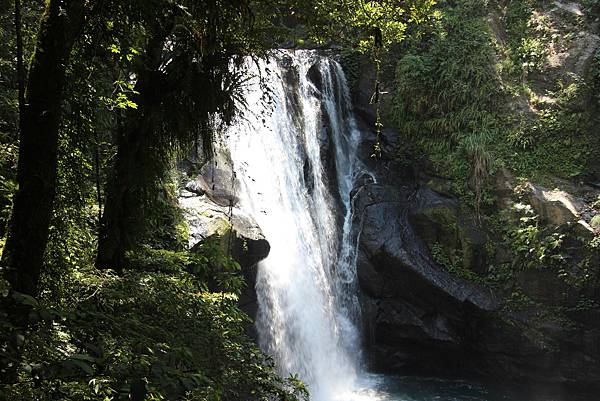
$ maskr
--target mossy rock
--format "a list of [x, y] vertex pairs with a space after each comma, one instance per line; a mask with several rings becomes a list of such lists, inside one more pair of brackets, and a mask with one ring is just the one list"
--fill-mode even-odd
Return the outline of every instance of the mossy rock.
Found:
[[420, 235], [430, 247], [436, 243], [440, 244], [446, 249], [452, 249], [457, 247], [459, 243], [458, 230], [458, 217], [456, 209], [449, 207], [441, 206], [443, 207], [432, 207], [421, 210], [419, 214], [414, 217], [413, 222], [417, 231]]
[[[270, 245], [254, 222], [241, 216], [234, 216], [231, 223], [226, 217], [215, 217], [209, 221], [209, 232], [211, 233], [205, 240], [216, 239], [219, 245], [225, 253], [231, 255], [244, 268], [249, 268], [267, 257], [270, 251]], [[191, 249], [194, 251], [198, 244]]]
[[592, 218], [590, 222], [590, 226], [595, 230], [599, 230], [600, 228], [600, 213]]
[[483, 228], [478, 226], [475, 222], [468, 219], [462, 219], [459, 225], [459, 236], [462, 249], [462, 259], [464, 268], [471, 271], [482, 274], [487, 272], [488, 268], [488, 260], [489, 258], [487, 245], [489, 241], [489, 237], [487, 232]]
[[451, 180], [440, 178], [434, 177], [427, 182], [427, 186], [433, 190], [437, 192], [446, 196], [453, 196], [453, 184]]

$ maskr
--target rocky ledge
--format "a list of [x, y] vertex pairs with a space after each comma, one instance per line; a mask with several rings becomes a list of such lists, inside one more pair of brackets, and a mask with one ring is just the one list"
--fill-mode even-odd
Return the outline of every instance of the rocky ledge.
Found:
[[362, 295], [365, 340], [368, 346], [370, 361], [374, 368], [388, 373], [449, 375], [491, 377], [520, 382], [540, 382], [597, 387], [600, 382], [600, 316], [570, 316], [574, 319], [566, 325], [550, 316], [543, 317], [535, 306], [517, 311], [507, 310], [503, 294], [453, 274], [434, 260], [431, 249], [437, 241], [457, 241], [471, 256], [466, 265], [475, 267], [482, 263], [481, 249], [488, 241], [487, 234], [472, 221], [459, 217], [457, 201], [424, 187], [371, 184], [356, 189], [354, 199], [356, 226], [360, 233], [357, 272]]

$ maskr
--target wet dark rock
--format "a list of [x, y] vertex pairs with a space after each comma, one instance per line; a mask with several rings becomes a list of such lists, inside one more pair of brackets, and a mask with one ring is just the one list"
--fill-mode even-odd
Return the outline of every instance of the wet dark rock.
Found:
[[532, 299], [542, 302], [548, 305], [560, 305], [566, 301], [564, 300], [576, 296], [572, 292], [572, 288], [563, 280], [557, 279], [556, 272], [552, 269], [526, 269], [518, 274], [517, 279], [519, 286], [524, 293]]
[[[377, 368], [393, 372], [425, 371], [435, 365], [442, 366], [438, 359], [440, 354], [456, 354], [465, 348], [464, 323], [472, 320], [473, 316], [487, 315], [498, 307], [493, 295], [476, 285], [454, 277], [433, 262], [425, 244], [416, 234], [409, 220], [409, 215], [421, 209], [410, 210], [416, 199], [410, 187], [400, 189], [390, 186], [366, 185], [357, 192], [354, 200], [358, 218], [362, 220], [357, 271], [360, 286], [364, 293], [363, 300], [367, 331], [372, 361]], [[444, 200], [426, 192], [418, 196], [422, 208]]]
[[460, 247], [462, 250], [462, 264], [465, 269], [479, 274], [483, 274], [487, 273], [490, 256], [485, 246], [490, 243], [490, 240], [487, 231], [477, 224], [475, 219], [463, 216], [459, 221], [459, 229]]
[[[417, 237], [413, 227], [409, 222], [409, 214], [418, 213], [422, 208], [444, 200], [437, 198], [421, 199], [422, 206], [414, 209], [410, 202], [414, 200], [415, 194], [393, 187], [374, 184], [364, 186], [356, 195], [354, 200], [355, 214], [361, 220], [362, 229], [360, 235], [359, 250], [363, 259], [369, 261], [375, 274], [382, 274], [388, 279], [393, 280], [394, 292], [405, 286], [419, 285], [423, 283], [439, 296], [461, 304], [465, 303], [486, 311], [493, 310], [498, 306], [489, 293], [473, 284], [455, 277], [435, 264], [430, 255], [426, 245], [422, 239]], [[380, 294], [386, 294], [388, 290], [380, 287]], [[392, 281], [386, 280], [391, 286]], [[405, 279], [410, 278], [410, 282]]]
[[[318, 129], [317, 135], [319, 143], [320, 159], [323, 166], [325, 175], [323, 177], [327, 186], [332, 194], [337, 194], [337, 167], [335, 161], [335, 151], [331, 122], [325, 110], [325, 106], [321, 106], [321, 122], [320, 129]], [[337, 198], [336, 201], [340, 202]]]
[[305, 186], [309, 193], [313, 193], [312, 192], [314, 188], [314, 181], [313, 170], [312, 165], [308, 157], [305, 157], [303, 167], [303, 173]]
[[309, 69], [307, 73], [307, 77], [311, 83], [315, 86], [315, 88], [321, 92], [322, 92], [323, 88], [323, 78], [321, 74], [320, 67], [319, 63], [314, 63]]
[[[575, 385], [596, 386], [600, 383], [600, 329], [589, 324], [582, 317], [569, 323], [545, 315], [534, 306], [528, 310], [512, 311], [501, 308], [501, 297], [490, 290], [448, 272], [432, 259], [429, 246], [436, 242], [446, 246], [463, 247], [467, 253], [489, 241], [485, 231], [459, 213], [456, 201], [423, 186], [368, 184], [354, 190], [355, 224], [361, 229], [357, 267], [364, 321], [365, 339], [371, 364], [376, 369], [390, 373], [405, 374], [419, 373], [440, 375], [453, 374], [466, 376], [501, 377], [505, 380]], [[564, 290], [555, 286], [556, 281], [547, 282], [533, 270], [534, 277], [522, 277], [523, 290], [550, 297]], [[485, 265], [473, 251], [464, 268]]]

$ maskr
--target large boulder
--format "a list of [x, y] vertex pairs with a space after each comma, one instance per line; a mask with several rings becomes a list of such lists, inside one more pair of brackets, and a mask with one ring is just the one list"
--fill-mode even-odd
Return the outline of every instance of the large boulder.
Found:
[[[180, 193], [179, 201], [190, 229], [189, 244], [193, 252], [200, 244], [210, 238], [217, 239], [222, 249], [240, 264], [246, 284], [240, 296], [239, 304], [241, 309], [254, 319], [257, 313], [258, 305], [255, 289], [258, 262], [266, 258], [270, 251], [270, 246], [257, 223], [249, 216], [236, 207], [223, 206], [210, 198], [208, 194], [200, 195], [195, 194], [184, 188]], [[247, 331], [251, 336], [256, 337], [253, 327], [248, 326]]]
[[236, 204], [239, 200], [235, 193], [233, 185], [234, 178], [234, 174], [231, 161], [228, 153], [223, 150], [218, 150], [211, 160], [203, 162], [194, 160], [188, 161], [185, 168], [188, 178], [184, 185], [184, 187], [179, 196], [185, 198], [205, 195], [207, 199], [220, 206], [228, 206], [231, 204]]
[[376, 184], [367, 184], [356, 195], [354, 201], [357, 216], [362, 219], [361, 223], [362, 229], [360, 236], [359, 249], [373, 264], [386, 270], [391, 276], [398, 275], [403, 276], [407, 271], [421, 278], [441, 292], [460, 303], [469, 303], [483, 310], [494, 310], [495, 304], [489, 294], [476, 286], [455, 277], [442, 269], [434, 263], [423, 240], [415, 234], [413, 227], [409, 222], [408, 213], [415, 212], [407, 208], [409, 202], [414, 200], [414, 193], [406, 192], [391, 186], [384, 186]]
[[488, 233], [472, 216], [461, 214], [457, 200], [429, 188], [432, 179], [427, 185], [420, 188], [415, 192], [414, 200], [411, 205], [410, 221], [418, 237], [424, 241], [430, 250], [439, 246], [450, 258], [456, 253], [460, 253], [460, 258], [452, 262], [461, 264], [464, 269], [478, 273], [485, 273], [488, 268], [489, 258], [493, 255], [488, 255], [487, 246], [490, 240]]
[[231, 218], [229, 214], [230, 210], [202, 197], [195, 198], [183, 198], [180, 202], [183, 206], [190, 229], [190, 244], [192, 251], [201, 243], [207, 239], [212, 238], [218, 239], [224, 251], [234, 258], [244, 269], [252, 267], [269, 255], [270, 246], [256, 222], [236, 208], [231, 209]]
[[212, 160], [198, 166], [191, 163], [186, 170], [187, 178], [179, 194], [179, 203], [189, 227], [189, 246], [192, 250], [200, 243], [210, 238], [218, 238], [224, 251], [238, 261], [243, 269], [250, 269], [269, 254], [270, 247], [260, 228], [253, 218], [249, 216], [237, 207], [239, 200], [235, 192], [234, 174], [231, 160], [228, 151], [224, 149], [217, 149]]
[[566, 224], [570, 222], [577, 222], [580, 218], [580, 211], [583, 207], [583, 203], [576, 199], [566, 192], [558, 189], [551, 190], [529, 183], [527, 184], [528, 194], [528, 201], [539, 216], [542, 222], [548, 224], [558, 226]]
[[600, 330], [588, 324], [585, 317], [566, 324], [536, 306], [517, 310], [506, 309], [500, 294], [452, 274], [432, 259], [429, 243], [434, 242], [465, 248], [463, 241], [477, 242], [476, 238], [485, 236], [485, 230], [461, 219], [455, 201], [422, 186], [417, 188], [412, 185], [402, 187], [368, 183], [354, 191], [355, 223], [360, 235], [357, 259], [357, 275], [360, 288], [366, 340], [371, 364], [377, 369], [391, 373], [458, 374], [567, 385], [582, 383], [591, 386], [600, 380], [600, 360], [597, 353], [600, 346]]
[[545, 188], [531, 183], [527, 183], [525, 188], [528, 201], [540, 218], [541, 223], [556, 227], [568, 225], [572, 226], [574, 234], [588, 240], [593, 238], [595, 234], [595, 230], [583, 217], [583, 213], [586, 208], [586, 203], [567, 192], [558, 188], [551, 190]]
[[498, 306], [493, 294], [474, 284], [450, 274], [433, 261], [425, 242], [417, 236], [409, 220], [410, 206], [415, 200], [415, 193], [409, 188], [399, 189], [395, 187], [375, 184], [368, 184], [355, 191], [354, 201], [356, 226], [361, 227], [359, 242], [357, 272], [359, 284], [363, 292], [363, 307], [367, 337], [374, 365], [378, 368], [395, 372], [420, 371], [438, 372], [451, 366], [452, 361], [458, 361], [457, 357], [472, 347], [464, 328], [477, 326], [479, 319], [493, 312]]

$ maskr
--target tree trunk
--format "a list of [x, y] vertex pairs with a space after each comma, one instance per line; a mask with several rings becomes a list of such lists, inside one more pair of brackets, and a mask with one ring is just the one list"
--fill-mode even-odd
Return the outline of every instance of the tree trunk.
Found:
[[130, 113], [125, 128], [117, 140], [117, 155], [113, 175], [106, 192], [106, 200], [99, 238], [96, 266], [102, 269], [111, 268], [120, 272], [124, 268], [126, 251], [132, 249], [136, 242], [136, 232], [140, 230], [144, 222], [139, 218], [142, 206], [142, 197], [141, 177], [148, 173], [142, 170], [144, 151], [147, 147], [145, 144], [151, 132], [141, 127], [144, 123], [143, 118], [132, 118]]
[[159, 160], [157, 128], [160, 124], [161, 104], [168, 88], [163, 87], [164, 76], [160, 70], [161, 54], [166, 38], [172, 26], [168, 25], [165, 29], [156, 33], [149, 41], [141, 68], [136, 74], [138, 80], [135, 87], [137, 109], [130, 109], [126, 114], [123, 126], [118, 133], [116, 158], [113, 175], [110, 180], [106, 193], [106, 200], [100, 233], [96, 266], [101, 269], [109, 268], [120, 271], [124, 268], [126, 252], [134, 248], [145, 229], [145, 211], [150, 203], [149, 192], [152, 184], [161, 172], [162, 166]]
[[73, 44], [83, 28], [85, 20], [85, 0], [49, 0], [42, 20], [36, 48], [32, 61], [28, 78], [25, 99], [20, 120], [20, 141], [17, 180], [19, 188], [15, 195], [8, 236], [2, 257], [2, 265], [7, 269], [6, 276], [14, 291], [36, 295], [47, 242], [50, 221], [55, 195], [55, 185], [57, 166], [58, 135], [66, 67]]
[[19, 117], [21, 118], [23, 114], [23, 107], [25, 103], [25, 75], [23, 59], [23, 41], [22, 37], [21, 14], [21, 4], [20, 0], [15, 0], [14, 9], [15, 34], [16, 40], [16, 52], [18, 92], [18, 103]]

